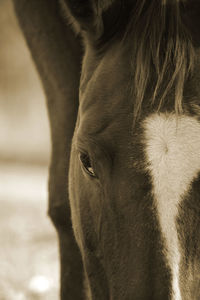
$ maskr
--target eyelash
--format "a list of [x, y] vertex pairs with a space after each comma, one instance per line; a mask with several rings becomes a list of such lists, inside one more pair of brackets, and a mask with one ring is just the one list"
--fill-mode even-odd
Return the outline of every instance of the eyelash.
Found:
[[83, 153], [83, 152], [79, 154], [79, 159], [82, 165], [84, 170], [89, 176], [93, 177], [97, 177], [95, 173], [92, 165], [91, 160], [88, 154], [87, 153]]

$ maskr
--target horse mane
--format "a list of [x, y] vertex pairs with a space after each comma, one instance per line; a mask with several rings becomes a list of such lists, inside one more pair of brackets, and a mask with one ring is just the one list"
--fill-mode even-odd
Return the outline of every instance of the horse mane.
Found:
[[[168, 93], [173, 89], [174, 91], [174, 107], [176, 114], [180, 114], [183, 110], [182, 105], [183, 92], [184, 88], [184, 83], [193, 68], [194, 62], [194, 51], [189, 32], [184, 24], [182, 16], [184, 7], [186, 1], [176, 0], [135, 0], [135, 2], [125, 36], [132, 33], [133, 37], [134, 87], [133, 91], [134, 97], [134, 116], [135, 120], [139, 116], [144, 98], [148, 85], [153, 84], [151, 99], [152, 105], [158, 100], [158, 110], [160, 109]], [[155, 78], [153, 83], [152, 77]]]
[[[131, 92], [134, 99], [134, 119], [136, 120], [140, 114], [141, 109], [146, 93], [150, 99], [151, 103], [157, 105], [157, 109], [160, 110], [168, 94], [174, 92], [174, 108], [177, 115], [183, 112], [183, 94], [185, 81], [192, 72], [194, 64], [195, 53], [190, 34], [185, 24], [184, 15], [190, 3], [195, 0], [103, 0], [95, 0], [99, 5], [98, 9], [100, 10], [99, 15], [104, 12], [104, 23], [106, 19], [105, 16], [108, 11], [109, 24], [111, 19], [116, 18], [115, 22], [109, 27], [107, 26], [103, 36], [98, 39], [96, 48], [100, 54], [104, 46], [122, 25], [123, 28], [125, 22], [125, 30], [124, 41], [128, 36], [128, 40], [132, 40], [131, 50], [132, 56], [132, 66], [134, 82], [131, 83]], [[63, 0], [59, 0], [63, 8], [68, 16], [68, 20], [77, 25], [73, 18], [69, 13]], [[80, 31], [79, 26], [76, 32]], [[110, 11], [112, 13], [109, 19]]]

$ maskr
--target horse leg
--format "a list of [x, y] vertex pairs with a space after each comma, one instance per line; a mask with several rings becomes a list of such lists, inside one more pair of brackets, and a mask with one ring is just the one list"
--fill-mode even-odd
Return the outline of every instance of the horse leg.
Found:
[[80, 71], [81, 48], [79, 40], [75, 37], [70, 27], [63, 22], [57, 0], [45, 0], [41, 1], [29, 0], [13, 0], [17, 16], [38, 71], [47, 97], [47, 103], [50, 123], [52, 144], [52, 153], [49, 180], [49, 214], [58, 232], [60, 251], [61, 273], [61, 300], [79, 300], [83, 299], [83, 276], [81, 256], [73, 235], [68, 195], [68, 171], [71, 142], [77, 115], [78, 103], [78, 95]]

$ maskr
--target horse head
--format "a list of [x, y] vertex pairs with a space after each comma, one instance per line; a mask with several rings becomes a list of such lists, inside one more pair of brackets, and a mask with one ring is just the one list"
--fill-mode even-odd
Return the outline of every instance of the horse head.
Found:
[[79, 111], [72, 146], [70, 168], [70, 201], [74, 234], [81, 252], [85, 273], [89, 299], [171, 299], [175, 300], [199, 298], [200, 250], [199, 242], [200, 230], [199, 178], [200, 164], [200, 114], [199, 99], [200, 95], [199, 80], [200, 73], [199, 36], [197, 29], [199, 5], [195, 3], [190, 4], [186, 1], [171, 0], [159, 1], [116, 1], [75, 1], [65, 0], [62, 4], [76, 31], [82, 36], [84, 50], [79, 95]]

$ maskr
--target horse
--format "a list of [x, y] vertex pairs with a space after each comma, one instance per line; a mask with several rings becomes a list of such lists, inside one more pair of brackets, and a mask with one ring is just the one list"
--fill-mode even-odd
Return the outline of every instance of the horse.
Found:
[[58, 233], [60, 252], [61, 276], [61, 300], [78, 300], [82, 299], [99, 300], [164, 300], [200, 300], [200, 125], [200, 20], [200, 1], [188, 0], [53, 0], [13, 0], [17, 16], [46, 92], [52, 140], [52, 153], [49, 177], [49, 214]]

